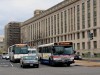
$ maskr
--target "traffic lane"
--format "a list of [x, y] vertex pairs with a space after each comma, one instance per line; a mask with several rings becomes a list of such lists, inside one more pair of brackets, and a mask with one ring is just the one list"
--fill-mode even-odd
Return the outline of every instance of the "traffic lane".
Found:
[[12, 63], [8, 62], [10, 61], [5, 59], [0, 59], [0, 67], [13, 67]]
[[[99, 72], [100, 68], [96, 67], [95, 68], [93, 67], [89, 67], [77, 66], [71, 65], [71, 67], [65, 67], [63, 66], [59, 67], [61, 66], [56, 67], [52, 67], [47, 65], [44, 65], [40, 64], [40, 68], [22, 68], [20, 67], [20, 63], [12, 63], [13, 67], [7, 67], [9, 68], [5, 67], [7, 68], [3, 67], [0, 67], [0, 75], [99, 75], [100, 74], [100, 70]], [[1, 61], [6, 63], [6, 64], [11, 62], [8, 61], [10, 60], [3, 60]]]
[[15, 67], [3, 68], [0, 67], [0, 75], [100, 75], [100, 68], [98, 67], [93, 68], [95, 67], [86, 67], [78, 66], [64, 67], [51, 67], [47, 65], [40, 65], [40, 68], [24, 68], [24, 69], [19, 67]]

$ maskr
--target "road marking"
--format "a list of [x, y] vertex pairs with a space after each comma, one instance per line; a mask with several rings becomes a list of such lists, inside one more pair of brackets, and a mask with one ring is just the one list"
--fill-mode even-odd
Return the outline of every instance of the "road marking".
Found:
[[7, 67], [9, 65], [0, 65], [0, 67]]
[[4, 63], [0, 63], [1, 64], [6, 64]]
[[13, 67], [13, 64], [10, 63], [12, 67]]

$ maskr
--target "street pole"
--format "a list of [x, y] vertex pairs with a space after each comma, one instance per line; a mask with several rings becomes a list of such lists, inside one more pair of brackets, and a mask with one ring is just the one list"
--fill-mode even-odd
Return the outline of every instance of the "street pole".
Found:
[[[91, 41], [92, 39], [93, 41], [93, 33], [89, 32], [88, 35], [88, 39], [91, 45]], [[94, 57], [93, 51], [93, 47], [91, 46], [90, 51], [90, 56], [91, 58]]]

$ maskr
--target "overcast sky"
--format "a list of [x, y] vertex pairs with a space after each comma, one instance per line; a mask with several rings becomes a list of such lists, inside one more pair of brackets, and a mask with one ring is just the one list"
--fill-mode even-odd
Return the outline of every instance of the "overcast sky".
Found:
[[4, 29], [5, 25], [12, 21], [22, 22], [32, 17], [33, 15], [34, 10], [38, 9], [42, 9], [45, 10], [59, 3], [60, 2], [64, 1], [62, 0], [0, 0], [0, 35], [4, 35]]

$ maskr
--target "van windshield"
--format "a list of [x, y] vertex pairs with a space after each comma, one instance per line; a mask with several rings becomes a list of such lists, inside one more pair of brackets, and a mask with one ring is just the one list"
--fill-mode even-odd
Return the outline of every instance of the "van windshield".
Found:
[[29, 54], [35, 54], [37, 52], [35, 50], [31, 50], [30, 49]]

